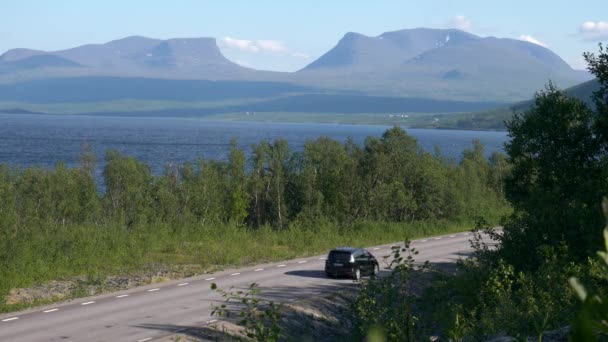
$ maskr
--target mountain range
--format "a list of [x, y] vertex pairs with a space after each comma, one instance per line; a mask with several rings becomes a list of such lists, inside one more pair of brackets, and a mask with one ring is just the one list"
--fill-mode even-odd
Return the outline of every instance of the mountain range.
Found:
[[[442, 101], [494, 104], [525, 100], [550, 80], [562, 87], [569, 87], [591, 79], [587, 72], [573, 69], [556, 54], [547, 48], [520, 40], [477, 36], [460, 30], [418, 28], [389, 32], [373, 37], [357, 33], [348, 33], [329, 51], [299, 71], [289, 73], [256, 70], [239, 65], [227, 59], [221, 52], [214, 38], [179, 38], [164, 40], [133, 36], [101, 44], [90, 44], [59, 51], [44, 51], [21, 48], [10, 50], [0, 56], [0, 85], [3, 89], [0, 101], [15, 103], [32, 102], [106, 101], [132, 99], [169, 99], [183, 101], [256, 101], [282, 101], [289, 104], [289, 98], [307, 96], [314, 101], [323, 101], [314, 110], [323, 112], [323, 103], [329, 103], [327, 96], [357, 96], [377, 102], [379, 98], [400, 98], [398, 110], [411, 113], [407, 99], [428, 100], [431, 107]], [[69, 96], [60, 93], [70, 83], [78, 84]], [[21, 90], [44, 87], [26, 96]], [[262, 95], [253, 90], [259, 87], [266, 90]], [[190, 94], [185, 100], [177, 92]], [[125, 90], [125, 84], [132, 84], [131, 88]]]

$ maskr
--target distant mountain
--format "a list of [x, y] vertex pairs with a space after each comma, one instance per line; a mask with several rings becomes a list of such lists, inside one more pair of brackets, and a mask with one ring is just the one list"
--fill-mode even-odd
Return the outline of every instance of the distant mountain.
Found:
[[5, 72], [25, 70], [48, 68], [66, 68], [81, 67], [81, 65], [71, 60], [54, 55], [48, 54], [37, 54], [35, 55], [31, 55], [23, 58], [0, 63], [0, 70], [4, 70]]
[[419, 29], [403, 30], [384, 33], [376, 37], [369, 37], [358, 33], [350, 32], [345, 35], [334, 48], [301, 70], [306, 71], [316, 70], [349, 72], [371, 70], [377, 70], [400, 67], [404, 62], [421, 54], [444, 46], [460, 44], [471, 41], [479, 40], [479, 37], [459, 30], [445, 30], [418, 28]]
[[[48, 52], [25, 49], [19, 49], [9, 50], [0, 57], [0, 69], [20, 71], [24, 69], [12, 67], [17, 63], [22, 63], [28, 60], [55, 57], [55, 64], [49, 62], [38, 67], [49, 69], [70, 66], [82, 66], [79, 70], [64, 70], [58, 74], [52, 70], [49, 74], [40, 74], [40, 76], [63, 77], [93, 75], [136, 76], [164, 78], [210, 79], [239, 78], [250, 79], [251, 75], [266, 74], [238, 65], [225, 58], [220, 51], [214, 38], [181, 38], [162, 40], [136, 36], [132, 36], [102, 44], [89, 44], [65, 50]], [[26, 79], [37, 78], [34, 75], [25, 74]], [[64, 64], [57, 63], [60, 59]]]
[[[557, 55], [546, 48], [523, 41], [490, 37], [483, 38], [460, 30], [419, 28], [384, 33], [374, 38], [350, 31], [331, 50], [301, 70], [291, 73], [260, 71], [241, 66], [229, 60], [221, 53], [214, 38], [178, 38], [165, 40], [134, 36], [99, 44], [90, 44], [59, 51], [41, 51], [22, 48], [10, 50], [0, 56], [0, 84], [11, 85], [18, 88], [29, 82], [44, 80], [58, 80], [56, 84], [63, 84], [61, 80], [83, 77], [82, 82], [91, 82], [98, 77], [136, 78], [139, 86], [145, 88], [148, 81], [156, 88], [161, 80], [235, 81], [234, 86], [241, 87], [237, 81], [256, 82], [268, 82], [285, 87], [284, 93], [293, 91], [293, 85], [305, 89], [314, 89], [315, 94], [355, 93], [373, 97], [431, 99], [447, 101], [507, 103], [527, 99], [550, 80], [564, 88], [589, 80], [587, 72], [574, 70]], [[75, 98], [86, 98], [85, 89], [94, 89], [96, 84], [82, 84], [71, 96]], [[107, 94], [117, 94], [109, 88], [104, 88]]]
[[573, 69], [557, 55], [545, 47], [515, 39], [483, 38], [459, 30], [425, 29], [421, 28], [384, 33], [376, 37], [370, 37], [355, 33], [347, 33], [334, 48], [298, 72], [301, 79], [310, 82], [316, 79], [323, 79], [326, 83], [336, 87], [362, 89], [367, 89], [371, 92], [406, 94], [413, 96], [423, 96], [468, 99], [511, 99], [527, 97], [550, 80], [563, 87], [567, 87], [591, 79], [587, 73]]

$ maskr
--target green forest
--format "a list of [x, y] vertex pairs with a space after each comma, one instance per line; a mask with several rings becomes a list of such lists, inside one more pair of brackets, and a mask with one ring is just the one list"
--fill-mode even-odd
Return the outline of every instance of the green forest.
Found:
[[0, 292], [4, 295], [12, 288], [26, 287], [46, 281], [85, 275], [87, 281], [95, 283], [106, 276], [139, 269], [151, 264], [199, 264], [205, 269], [321, 253], [338, 245], [351, 244], [360, 246], [466, 229], [480, 216], [495, 222], [511, 209], [504, 198], [503, 181], [509, 170], [504, 154], [494, 153], [489, 160], [484, 157], [483, 146], [476, 140], [457, 162], [443, 158], [438, 150], [435, 154], [426, 153], [402, 128], [394, 127], [378, 138], [368, 137], [362, 147], [350, 141], [343, 143], [327, 138], [307, 142], [301, 152], [291, 152], [286, 140], [263, 141], [253, 147], [249, 157], [233, 142], [227, 161], [202, 160], [177, 166], [167, 166], [163, 174], [153, 175], [148, 165], [116, 151], [106, 151], [103, 168], [103, 187], [95, 183], [94, 172], [100, 162], [89, 146], [83, 146], [78, 167], [68, 168], [60, 163], [51, 169], [32, 168], [22, 169], [0, 166]]

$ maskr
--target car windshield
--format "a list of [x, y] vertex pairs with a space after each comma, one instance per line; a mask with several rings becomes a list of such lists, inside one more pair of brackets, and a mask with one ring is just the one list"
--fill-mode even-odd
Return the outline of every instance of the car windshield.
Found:
[[334, 261], [347, 262], [350, 260], [351, 254], [350, 252], [340, 251], [331, 251], [328, 258], [330, 261]]

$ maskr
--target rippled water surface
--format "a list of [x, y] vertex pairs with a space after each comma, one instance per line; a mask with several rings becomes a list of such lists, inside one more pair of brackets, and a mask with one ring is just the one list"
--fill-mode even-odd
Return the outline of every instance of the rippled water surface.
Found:
[[[367, 136], [379, 136], [389, 127], [366, 125], [225, 122], [185, 118], [157, 118], [37, 115], [11, 114], [0, 114], [0, 162], [21, 167], [35, 166], [50, 167], [61, 160], [71, 167], [77, 164], [81, 144], [85, 142], [91, 145], [102, 161], [105, 150], [114, 149], [135, 157], [147, 163], [156, 174], [168, 163], [177, 164], [200, 157], [212, 159], [225, 159], [231, 138], [236, 137], [240, 145], [248, 151], [251, 145], [265, 139], [286, 138], [292, 150], [301, 150], [306, 140], [326, 136], [344, 142], [349, 136], [361, 145]], [[470, 147], [473, 139], [479, 139], [485, 146], [487, 155], [494, 151], [503, 149], [503, 144], [508, 138], [505, 132], [489, 132], [446, 130], [407, 129], [408, 133], [416, 138], [422, 147], [432, 153], [437, 145], [443, 155], [458, 159], [465, 148]]]

